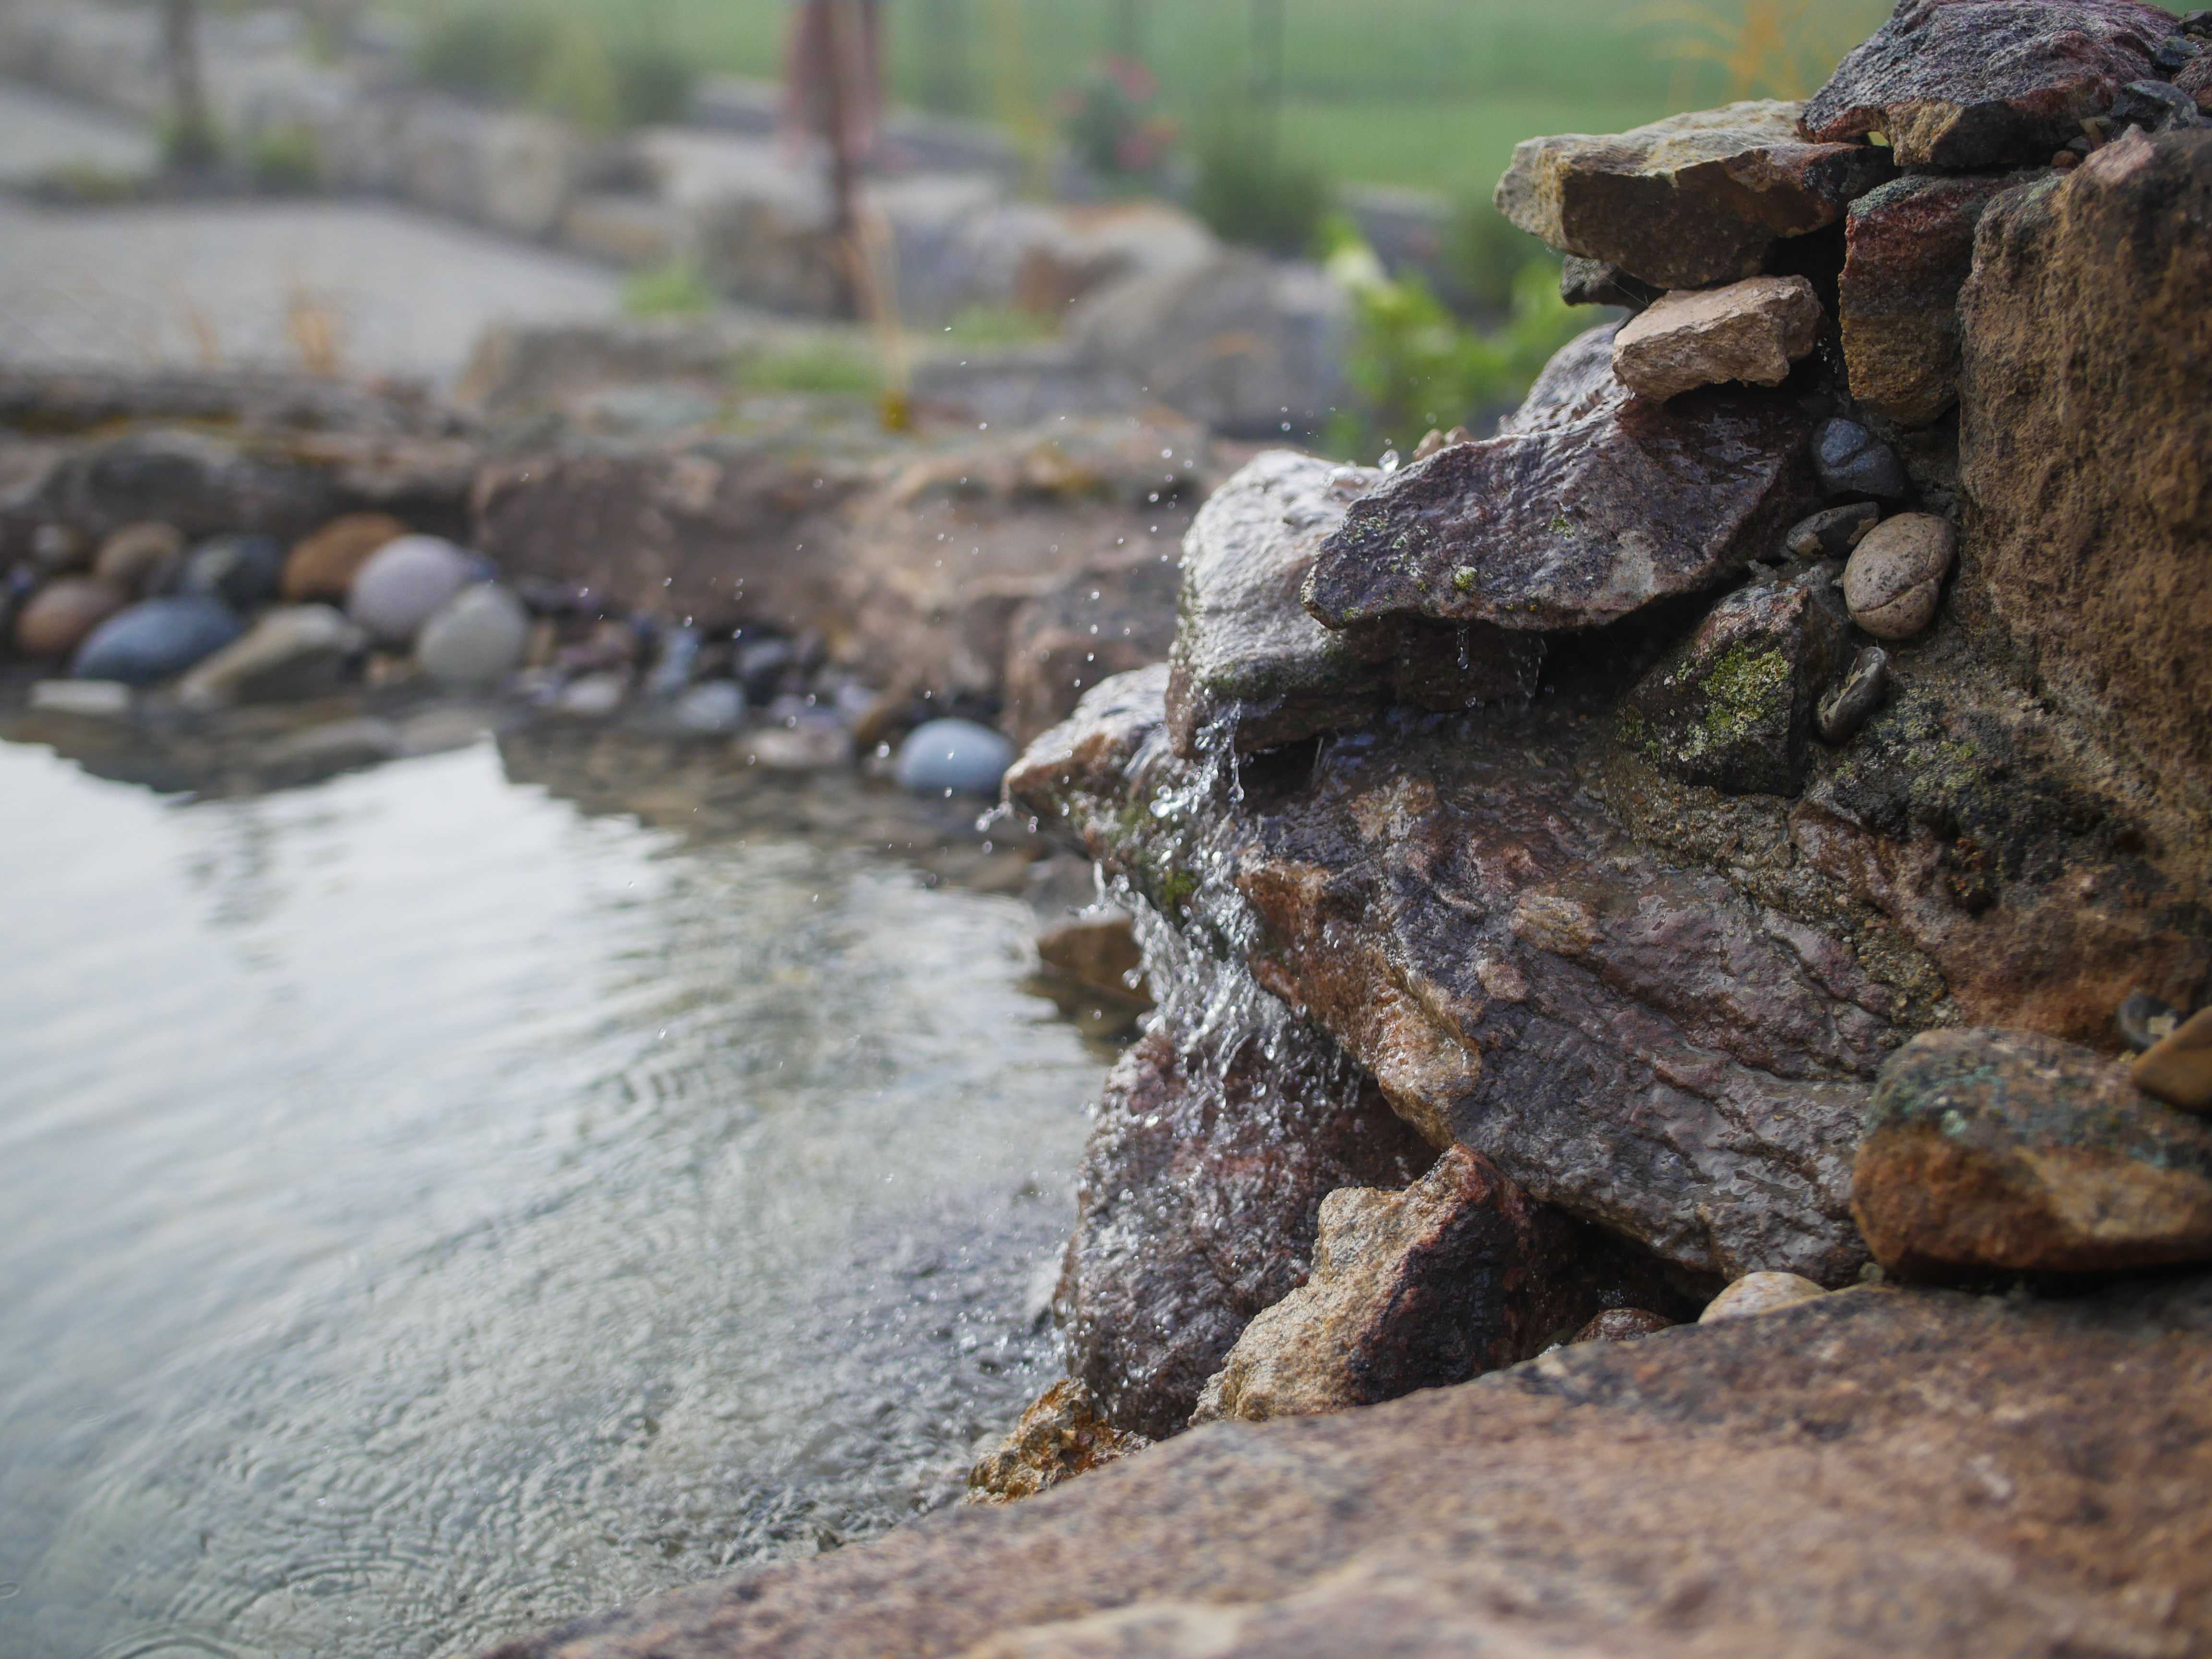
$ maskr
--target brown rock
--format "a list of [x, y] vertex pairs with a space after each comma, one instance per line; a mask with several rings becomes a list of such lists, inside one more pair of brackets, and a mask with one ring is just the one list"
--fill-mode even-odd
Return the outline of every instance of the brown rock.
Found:
[[1048, 929], [1037, 937], [1038, 953], [1046, 966], [1086, 988], [1123, 1001], [1143, 1000], [1142, 957], [1134, 936], [1133, 918], [1125, 911], [1112, 909], [1100, 914], [1082, 915]]
[[1018, 745], [1025, 744], [1072, 714], [1084, 691], [1114, 676], [1165, 660], [1175, 635], [1180, 571], [1154, 556], [1078, 570], [1015, 611], [1011, 619], [1005, 678], [1007, 732]]
[[1792, 1273], [1753, 1273], [1737, 1279], [1705, 1308], [1698, 1322], [1706, 1325], [1755, 1316], [1827, 1294], [1825, 1286]]
[[1653, 1267], [1528, 1197], [1479, 1156], [1456, 1148], [1404, 1192], [1341, 1189], [1323, 1200], [1310, 1279], [1252, 1321], [1200, 1398], [1193, 1425], [1228, 1417], [1249, 1421], [1346, 1409], [1457, 1382], [1526, 1359], [1587, 1322], [1593, 1309], [1627, 1294], [1668, 1295]]
[[1804, 107], [1801, 130], [1811, 140], [1849, 140], [1878, 131], [1887, 135], [1899, 166], [1969, 168], [2040, 164], [2081, 131], [2080, 122], [2108, 110], [2123, 85], [2154, 75], [2150, 55], [2176, 26], [2171, 14], [2135, 0], [1906, 0], [1880, 31], [1844, 58], [1830, 81]]
[[2169, 1104], [2200, 1114], [2212, 1109], [2212, 1008], [2201, 1011], [2158, 1042], [2133, 1062], [2130, 1077], [2138, 1087]]
[[1824, 316], [1811, 283], [1802, 276], [1748, 278], [1718, 289], [1673, 291], [1623, 325], [1615, 338], [1613, 357], [1615, 374], [1637, 395], [1662, 400], [1702, 386], [1741, 382], [1772, 386], [1786, 380], [1795, 362], [1813, 351]]
[[1184, 1656], [1389, 1655], [1398, 1659], [1543, 1655], [1857, 1659], [1875, 1651], [1948, 1659], [2090, 1653], [2179, 1659], [2211, 1646], [2212, 1468], [2212, 1293], [2197, 1276], [2088, 1299], [2012, 1301], [1936, 1291], [1853, 1291], [1765, 1320], [1690, 1328], [1650, 1342], [1587, 1344], [1492, 1376], [1359, 1413], [1202, 1430], [1035, 1504], [933, 1515], [878, 1542], [683, 1591], [498, 1649], [498, 1659], [839, 1659], [854, 1656]]
[[1609, 1309], [1591, 1320], [1571, 1340], [1571, 1346], [1593, 1342], [1613, 1342], [1632, 1340], [1676, 1327], [1680, 1322], [1648, 1310], [1626, 1307]]
[[336, 520], [295, 545], [286, 560], [280, 586], [281, 597], [291, 604], [320, 601], [343, 604], [356, 575], [374, 555], [389, 544], [410, 534], [409, 526], [387, 514], [358, 514]]
[[25, 605], [15, 619], [15, 644], [22, 655], [56, 659], [69, 655], [103, 622], [130, 603], [130, 594], [112, 583], [94, 577], [64, 577], [46, 584]]
[[1335, 631], [1322, 626], [1304, 609], [1300, 599], [1325, 539], [1343, 526], [1351, 501], [1383, 483], [1385, 474], [1274, 450], [1255, 459], [1207, 501], [1184, 542], [1182, 594], [1167, 697], [1169, 726], [1180, 752], [1190, 757], [1217, 739], [1248, 754], [1366, 721], [1394, 698], [1450, 709], [1521, 695], [1531, 689], [1544, 652], [1541, 640], [1482, 623], [1462, 630], [1421, 624]]
[[1000, 1446], [978, 1461], [968, 1478], [969, 1503], [997, 1505], [1030, 1497], [1144, 1449], [1152, 1443], [1142, 1437], [1119, 1433], [1099, 1415], [1081, 1384], [1064, 1379], [1049, 1389], [1025, 1411], [1015, 1429]]
[[1521, 410], [1492, 440], [1448, 448], [1401, 471], [1352, 505], [1346, 523], [1324, 542], [1304, 594], [1308, 611], [1331, 629], [1389, 617], [1412, 617], [1528, 630], [1589, 628], [1619, 620], [1657, 599], [1713, 586], [1772, 546], [1786, 526], [1815, 504], [1808, 442], [1814, 419], [1792, 399], [1759, 392], [1711, 389], [1662, 404], [1633, 398], [1611, 372], [1612, 329], [1586, 334], [1555, 358]]
[[1934, 618], [1944, 580], [1956, 557], [1957, 532], [1947, 520], [1928, 514], [1900, 514], [1884, 521], [1868, 533], [1852, 551], [1842, 582], [1843, 593], [1853, 621], [1875, 637], [1892, 640], [1910, 638], [1923, 630]]
[[2173, 85], [2193, 96], [2201, 111], [2212, 114], [2212, 51], [2199, 55], [2174, 76]]
[[2015, 176], [1939, 176], [1916, 174], [1886, 184], [1852, 204], [1846, 222], [1846, 258], [1840, 282], [1838, 317], [1850, 388], [1862, 404], [1905, 425], [1923, 425], [1936, 420], [1957, 401], [1960, 354], [1958, 298], [1972, 265], [1975, 229], [1990, 199], [2020, 182]]
[[1883, 1070], [1854, 1175], [1853, 1213], [1882, 1266], [1916, 1276], [1977, 1271], [2112, 1271], [2212, 1258], [2212, 1125], [2175, 1111], [2135, 1088], [2123, 1066], [2085, 1048], [2032, 1034], [1979, 1030], [1929, 1032], [1913, 1040]]
[[1754, 276], [1765, 269], [1778, 241], [1836, 222], [1849, 201], [1891, 174], [1889, 156], [1863, 146], [1806, 143], [1797, 131], [1797, 104], [1753, 100], [1673, 117], [1613, 137], [1569, 135], [1522, 142], [1495, 195], [1498, 211], [1562, 253], [1607, 263], [1632, 277], [1663, 289], [1698, 288]]
[[2197, 228], [2212, 222], [2212, 131], [2124, 136], [2063, 179], [2003, 197], [1985, 214], [1962, 307], [1966, 325], [1960, 473], [1966, 497], [1966, 556], [1953, 605], [1993, 651], [2014, 659], [2068, 714], [2147, 771], [2168, 802], [2212, 824], [2212, 721], [2205, 718], [2206, 664], [2212, 661], [2212, 420], [2203, 388], [2212, 382], [2212, 246]]
[[1156, 1032], [1132, 1048], [1110, 1073], [1080, 1169], [1076, 1228], [1060, 1294], [1070, 1373], [1115, 1429], [1158, 1440], [1183, 1428], [1205, 1387], [1254, 1317], [1289, 1294], [1307, 1275], [1324, 1197], [1342, 1187], [1407, 1185], [1429, 1161], [1427, 1151], [1369, 1086], [1348, 1082], [1324, 1045], [1287, 1030], [1276, 1035], [1274, 1059], [1257, 1038], [1218, 1058]]
[[155, 521], [127, 526], [110, 535], [102, 544], [94, 559], [94, 574], [132, 595], [144, 595], [163, 573], [173, 568], [185, 554], [185, 539], [175, 527]]

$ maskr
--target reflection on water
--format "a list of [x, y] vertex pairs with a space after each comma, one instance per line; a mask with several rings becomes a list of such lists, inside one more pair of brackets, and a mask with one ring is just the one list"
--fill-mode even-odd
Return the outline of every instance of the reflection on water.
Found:
[[11, 1659], [195, 1654], [422, 1659], [765, 1557], [835, 1546], [953, 1496], [977, 1434], [1004, 1424], [1044, 1382], [1045, 1339], [1024, 1320], [1024, 1291], [1058, 1246], [1096, 1059], [1021, 992], [1028, 913], [1012, 902], [926, 887], [899, 866], [787, 838], [679, 842], [510, 784], [489, 744], [285, 796], [184, 805], [89, 777], [43, 749], [0, 747], [0, 1652]]

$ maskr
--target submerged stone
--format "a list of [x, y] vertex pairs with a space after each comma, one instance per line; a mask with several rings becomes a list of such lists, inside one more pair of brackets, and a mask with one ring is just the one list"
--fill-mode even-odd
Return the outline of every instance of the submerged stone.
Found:
[[1520, 143], [1496, 194], [1497, 209], [1510, 221], [1562, 253], [1609, 264], [1632, 278], [1663, 289], [1694, 289], [1759, 275], [1781, 239], [1802, 235], [1837, 222], [1850, 201], [1892, 173], [1890, 157], [1881, 150], [1847, 143], [1808, 143], [1797, 131], [1798, 105], [1763, 100], [1670, 117], [1616, 136], [1569, 135]]
[[1854, 1176], [1853, 1211], [1869, 1243], [1885, 1267], [1916, 1276], [1979, 1271], [2118, 1271], [2212, 1258], [2212, 1124], [2175, 1110], [2138, 1089], [2121, 1064], [2069, 1042], [2024, 1032], [1972, 1030], [1926, 1032], [1902, 1048], [1882, 1071]]
[[1458, 1382], [1524, 1360], [1583, 1328], [1599, 1307], [1629, 1297], [1668, 1298], [1655, 1265], [1528, 1197], [1479, 1155], [1455, 1148], [1420, 1180], [1400, 1193], [1351, 1188], [1331, 1194], [1322, 1203], [1310, 1279], [1249, 1324], [1200, 1399], [1193, 1425], [1224, 1418], [1251, 1421], [1341, 1410]]
[[1258, 457], [1228, 482], [1203, 507], [1185, 542], [1181, 618], [1170, 658], [1167, 708], [1170, 730], [1182, 753], [1195, 755], [1208, 732], [1221, 732], [1242, 752], [1255, 752], [1364, 721], [1394, 698], [1452, 709], [1523, 693], [1532, 686], [1542, 658], [1542, 641], [1486, 625], [1373, 628], [1347, 632], [1324, 628], [1302, 607], [1301, 594], [1324, 540], [1342, 525], [1352, 499], [1382, 483], [1385, 476], [1283, 451]]
[[1843, 665], [1849, 647], [1847, 623], [1806, 586], [1768, 584], [1745, 588], [1719, 602], [1692, 636], [1649, 674], [1629, 696], [1620, 716], [1623, 739], [1677, 779], [1731, 793], [1792, 794], [1802, 776], [1819, 696]]
[[1899, 166], [1965, 169], [2041, 163], [2080, 131], [2082, 119], [2107, 112], [2124, 86], [2153, 73], [2152, 54], [2174, 27], [2171, 14], [2135, 0], [1905, 0], [1887, 23], [1842, 61], [1830, 82], [1803, 107], [1802, 132], [1813, 141], [1852, 140], [1876, 131], [1887, 134]]
[[1530, 630], [1583, 629], [1620, 620], [1655, 600], [1714, 586], [1774, 545], [1786, 526], [1814, 504], [1808, 445], [1814, 418], [1793, 398], [1765, 392], [1708, 389], [1660, 404], [1632, 397], [1611, 371], [1612, 328], [1585, 334], [1553, 360], [1521, 411], [1491, 441], [1451, 447], [1392, 477], [1352, 506], [1344, 526], [1324, 542], [1304, 594], [1308, 611], [1330, 628], [1399, 616]]

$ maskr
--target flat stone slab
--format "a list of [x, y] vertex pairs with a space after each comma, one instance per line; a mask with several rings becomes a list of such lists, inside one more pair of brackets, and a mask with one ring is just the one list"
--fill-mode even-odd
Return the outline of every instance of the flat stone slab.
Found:
[[1774, 387], [1786, 380], [1795, 362], [1814, 350], [1824, 315], [1811, 283], [1802, 276], [1759, 276], [1714, 289], [1670, 292], [1622, 326], [1614, 342], [1613, 362], [1616, 375], [1638, 395], [1662, 400], [1703, 386], [1737, 382]]
[[2069, 1301], [2008, 1300], [1936, 1291], [1854, 1291], [1738, 1320], [1569, 1348], [1488, 1378], [1367, 1410], [1256, 1425], [1217, 1424], [1017, 1505], [933, 1516], [879, 1542], [686, 1590], [496, 1650], [496, 1659], [838, 1659], [856, 1654], [1036, 1659], [1110, 1655], [1653, 1656], [1653, 1659], [1857, 1659], [1881, 1651], [1939, 1659], [2088, 1653], [2181, 1659], [2211, 1644], [2212, 1285], [2198, 1277]]
[[1817, 504], [1808, 448], [1814, 416], [1789, 395], [1733, 389], [1701, 390], [1662, 404], [1633, 397], [1611, 367], [1615, 331], [1607, 326], [1570, 343], [1541, 376], [1522, 410], [1489, 441], [1449, 447], [1397, 474], [1352, 506], [1344, 525], [1325, 541], [1304, 594], [1308, 611], [1332, 629], [1401, 616], [1538, 631], [1601, 627], [1661, 599], [1712, 586], [1778, 543], [1786, 527]]
[[1496, 193], [1497, 208], [1510, 221], [1562, 253], [1604, 262], [1632, 277], [1662, 289], [1698, 288], [1760, 274], [1780, 240], [1809, 233], [1837, 222], [1850, 201], [1892, 174], [1888, 155], [1864, 145], [1807, 142], [1798, 130], [1798, 104], [1755, 100], [1672, 117], [1615, 136], [1566, 135], [1531, 139], [1519, 144]]
[[1967, 168], [2046, 163], [2056, 149], [2080, 134], [2081, 119], [2105, 112], [2127, 82], [2161, 76], [2150, 55], [2179, 26], [2173, 15], [2137, 0], [1905, 0], [1888, 22], [1843, 60], [1831, 80], [1804, 107], [1801, 131], [1811, 141], [1852, 140], [1876, 131], [1886, 134], [1899, 166]]

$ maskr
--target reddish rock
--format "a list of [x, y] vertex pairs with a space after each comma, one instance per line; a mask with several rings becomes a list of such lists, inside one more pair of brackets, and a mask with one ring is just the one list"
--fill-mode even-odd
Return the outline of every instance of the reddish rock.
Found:
[[1908, 426], [1935, 421], [1956, 402], [1961, 346], [1957, 299], [1972, 268], [1975, 231], [1984, 210], [1996, 195], [2021, 182], [2012, 177], [1922, 175], [1896, 179], [1853, 203], [1846, 222], [1846, 258], [1840, 281], [1839, 321], [1851, 392], [1868, 408]]
[[318, 601], [343, 604], [356, 574], [375, 553], [410, 533], [408, 525], [386, 514], [358, 514], [336, 520], [295, 545], [286, 560], [280, 584], [281, 596], [290, 605]]
[[1907, 1046], [1884, 1069], [1854, 1176], [1853, 1213], [1882, 1265], [1914, 1276], [2000, 1271], [2114, 1271], [2212, 1259], [2212, 1124], [2170, 1108], [2136, 1088], [2124, 1065], [2077, 1046], [2021, 1031], [1930, 1031]]
[[1962, 308], [1966, 324], [1960, 474], [1966, 497], [1965, 543], [1953, 605], [1992, 653], [2014, 660], [2066, 713], [2148, 773], [2160, 795], [2203, 832], [2212, 823], [2212, 720], [2206, 719], [2207, 663], [2212, 663], [2212, 131], [2124, 136], [2066, 176], [2001, 198], [1984, 215]]
[[62, 577], [46, 585], [26, 604], [15, 620], [15, 645], [25, 657], [58, 659], [70, 655], [100, 624], [131, 603], [131, 595], [115, 584], [94, 577]]
[[2212, 114], [2212, 51], [2208, 51], [2194, 59], [2174, 77], [2173, 84], [2193, 97], [2202, 111]]
[[1702, 386], [1735, 382], [1774, 386], [1786, 380], [1795, 362], [1814, 349], [1824, 315], [1811, 283], [1802, 276], [1748, 278], [1718, 289], [1671, 292], [1625, 324], [1616, 336], [1613, 359], [1617, 376], [1637, 394], [1662, 400]]
[[1778, 242], [1835, 223], [1849, 201], [1891, 174], [1888, 155], [1859, 145], [1805, 143], [1797, 130], [1798, 105], [1770, 100], [1735, 103], [1714, 110], [1675, 115], [1620, 135], [1543, 137], [1519, 143], [1495, 196], [1498, 210], [1510, 221], [1562, 253], [1606, 263], [1627, 276], [1661, 289], [1694, 289], [1754, 276], [1765, 270]]
[[2212, 1646], [2212, 1285], [2201, 1277], [2132, 1286], [2098, 1299], [1989, 1298], [1937, 1291], [1854, 1291], [1756, 1318], [1569, 1349], [1508, 1372], [1359, 1413], [1202, 1430], [1034, 1503], [930, 1516], [877, 1542], [690, 1589], [497, 1649], [497, 1659], [1096, 1659], [1103, 1655], [1389, 1655], [1410, 1659], [1540, 1654], [1694, 1659], [2104, 1655], [2181, 1659]]
[[1193, 1424], [1227, 1418], [1252, 1421], [1374, 1404], [1514, 1364], [1578, 1331], [1598, 1309], [1628, 1300], [1674, 1300], [1652, 1263], [1528, 1197], [1478, 1155], [1456, 1148], [1403, 1192], [1350, 1188], [1323, 1200], [1310, 1279], [1252, 1321], [1201, 1397]]
[[2045, 164], [2056, 149], [2080, 134], [2081, 119], [2106, 112], [2124, 84], [2155, 76], [2150, 55], [2178, 27], [2172, 14], [2134, 0], [1905, 0], [1887, 24], [1844, 58], [1830, 81], [1804, 107], [1801, 130], [1809, 140], [1840, 141], [1884, 132], [1900, 166], [1969, 168]]
[[1585, 334], [1553, 360], [1522, 410], [1491, 441], [1449, 447], [1394, 476], [1352, 506], [1345, 525], [1325, 541], [1304, 594], [1308, 610], [1331, 629], [1400, 616], [1526, 630], [1584, 629], [1614, 622], [1659, 599], [1714, 586], [1771, 547], [1816, 502], [1808, 445], [1815, 419], [1797, 400], [1769, 393], [1717, 389], [1686, 394], [1664, 404], [1633, 398], [1611, 370], [1612, 328]]

